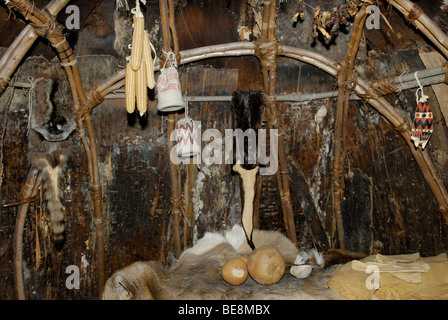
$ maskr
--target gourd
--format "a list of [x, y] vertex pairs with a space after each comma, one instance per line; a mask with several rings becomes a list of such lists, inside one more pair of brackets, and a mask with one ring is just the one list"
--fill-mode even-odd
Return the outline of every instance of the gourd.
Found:
[[271, 246], [263, 246], [253, 251], [249, 256], [247, 264], [249, 274], [255, 281], [261, 284], [267, 285], [271, 285], [276, 283], [281, 280], [285, 272], [285, 263], [283, 258], [277, 249]]
[[229, 260], [223, 265], [221, 274], [223, 279], [229, 284], [237, 286], [245, 283], [248, 277], [248, 271], [246, 261], [247, 263], [247, 257], [238, 257]]

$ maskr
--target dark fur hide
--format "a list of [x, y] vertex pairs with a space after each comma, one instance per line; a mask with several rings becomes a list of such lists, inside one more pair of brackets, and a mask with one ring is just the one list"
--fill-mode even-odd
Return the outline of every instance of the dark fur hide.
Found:
[[[243, 92], [235, 91], [232, 97], [232, 114], [234, 129], [240, 129], [244, 132], [249, 129], [255, 130], [256, 137], [258, 137], [258, 129], [261, 129], [262, 120], [263, 104], [262, 93], [258, 91]], [[248, 154], [256, 155], [258, 150], [252, 150], [249, 145], [245, 143], [244, 148], [244, 162], [243, 167], [246, 169], [253, 169], [257, 164], [249, 163]], [[235, 158], [233, 163], [236, 163]]]

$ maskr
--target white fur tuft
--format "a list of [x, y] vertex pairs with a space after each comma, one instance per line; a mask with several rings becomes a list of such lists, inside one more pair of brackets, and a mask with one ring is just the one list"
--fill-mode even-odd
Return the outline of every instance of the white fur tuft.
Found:
[[304, 251], [300, 251], [295, 260], [294, 264], [301, 265], [305, 264], [305, 263], [310, 259], [311, 255], [310, 253]]
[[322, 266], [324, 265], [324, 259], [323, 254], [319, 252], [315, 249], [311, 249], [310, 251], [312, 256], [314, 256], [315, 262], [317, 265]]
[[302, 265], [308, 263], [314, 263], [319, 266], [323, 266], [324, 264], [324, 259], [323, 254], [319, 252], [315, 249], [312, 249], [307, 252], [305, 251], [300, 251], [296, 258], [294, 264], [298, 265]]
[[221, 234], [217, 233], [207, 232], [205, 234], [194, 246], [183, 251], [180, 257], [181, 259], [183, 255], [188, 254], [192, 254], [199, 255], [203, 254], [213, 248], [224, 242], [227, 242], [225, 238]]
[[234, 225], [232, 229], [226, 231], [225, 234], [225, 238], [229, 244], [230, 243], [238, 252], [241, 250], [239, 250], [242, 246], [246, 245], [246, 238], [244, 230], [241, 225]]

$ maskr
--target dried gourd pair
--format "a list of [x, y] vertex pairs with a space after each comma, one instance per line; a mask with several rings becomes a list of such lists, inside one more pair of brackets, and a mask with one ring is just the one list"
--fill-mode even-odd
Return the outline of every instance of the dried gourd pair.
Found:
[[132, 41], [131, 55], [128, 59], [129, 61], [126, 66], [126, 78], [125, 87], [126, 107], [127, 113], [134, 113], [136, 104], [141, 117], [147, 110], [147, 88], [152, 89], [155, 87], [155, 82], [153, 61], [151, 53], [151, 46], [148, 33], [144, 29], [145, 26], [143, 13], [139, 9], [134, 12], [134, 27]]
[[243, 256], [234, 258], [227, 261], [223, 266], [221, 272], [222, 278], [228, 283], [232, 285], [237, 286], [245, 283], [249, 275], [258, 283], [266, 285], [271, 285], [276, 283], [281, 280], [285, 272], [285, 263], [283, 258], [278, 250], [271, 246], [263, 246], [256, 249], [250, 254], [248, 258]]

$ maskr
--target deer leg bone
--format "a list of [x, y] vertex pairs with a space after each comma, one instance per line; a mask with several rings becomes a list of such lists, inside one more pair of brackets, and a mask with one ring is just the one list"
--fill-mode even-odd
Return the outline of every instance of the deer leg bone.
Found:
[[258, 166], [250, 170], [244, 169], [240, 164], [236, 164], [232, 167], [234, 171], [240, 174], [243, 183], [244, 197], [244, 203], [242, 217], [242, 223], [246, 236], [249, 245], [254, 251], [255, 247], [252, 241], [253, 221], [253, 203], [255, 195], [255, 182], [259, 167]]

